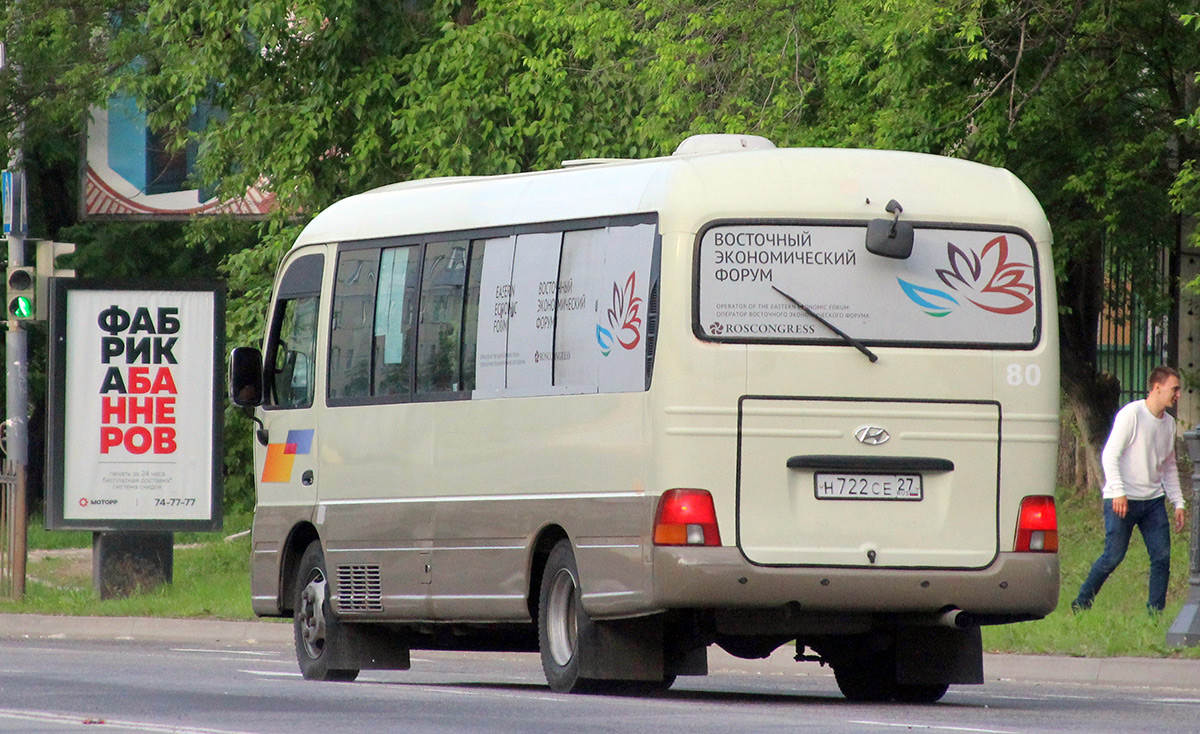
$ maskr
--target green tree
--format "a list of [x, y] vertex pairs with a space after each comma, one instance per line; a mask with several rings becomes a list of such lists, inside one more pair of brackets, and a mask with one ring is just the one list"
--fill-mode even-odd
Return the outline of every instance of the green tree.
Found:
[[[552, 168], [568, 157], [665, 155], [690, 132], [748, 132], [766, 135], [778, 144], [889, 147], [957, 156], [1009, 168], [1024, 180], [1044, 204], [1055, 231], [1065, 393], [1093, 447], [1102, 442], [1113, 398], [1092, 367], [1097, 321], [1103, 304], [1105, 247], [1119, 260], [1144, 264], [1179, 238], [1180, 215], [1200, 212], [1200, 177], [1195, 160], [1200, 126], [1195, 77], [1200, 68], [1200, 27], [1190, 0], [862, 0], [834, 1], [631, 0], [602, 3], [584, 0], [436, 1], [330, 0], [156, 0], [139, 6], [119, 0], [19, 0], [0, 15], [7, 37], [19, 39], [30, 74], [17, 86], [11, 73], [0, 75], [0, 95], [48, 131], [77, 130], [78, 110], [118, 88], [141, 98], [157, 127], [188, 136], [186, 119], [199, 104], [213, 104], [224, 112], [194, 138], [200, 149], [200, 181], [230, 196], [257, 182], [276, 193], [281, 208], [255, 233], [260, 244], [228, 254], [221, 268], [231, 287], [230, 333], [233, 343], [253, 343], [260, 335], [271, 271], [305, 220], [342, 196], [399, 180], [440, 175], [472, 175]], [[197, 220], [185, 228], [191, 247], [233, 250], [250, 237], [246, 225]], [[1140, 268], [1132, 288], [1144, 299], [1166, 308], [1148, 268]], [[248, 442], [231, 452], [230, 468], [246, 464]]]

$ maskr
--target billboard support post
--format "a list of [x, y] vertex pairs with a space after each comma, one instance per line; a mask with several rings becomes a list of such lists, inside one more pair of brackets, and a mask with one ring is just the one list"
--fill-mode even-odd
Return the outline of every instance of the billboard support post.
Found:
[[93, 535], [92, 573], [93, 585], [101, 600], [127, 597], [136, 592], [144, 592], [165, 584], [173, 583], [173, 554], [174, 532], [118, 532], [96, 531]]

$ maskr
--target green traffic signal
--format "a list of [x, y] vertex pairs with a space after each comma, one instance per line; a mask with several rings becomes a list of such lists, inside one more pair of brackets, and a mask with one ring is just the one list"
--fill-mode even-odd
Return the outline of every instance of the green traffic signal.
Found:
[[31, 319], [34, 315], [34, 311], [31, 299], [27, 296], [17, 296], [12, 298], [9, 304], [9, 312], [11, 316], [17, 319]]

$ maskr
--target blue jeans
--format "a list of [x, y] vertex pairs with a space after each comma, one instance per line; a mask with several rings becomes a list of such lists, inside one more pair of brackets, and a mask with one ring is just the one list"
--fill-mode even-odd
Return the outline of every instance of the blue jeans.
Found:
[[1093, 600], [1108, 577], [1124, 559], [1135, 525], [1140, 531], [1150, 559], [1149, 589], [1147, 606], [1152, 611], [1164, 610], [1170, 569], [1170, 525], [1163, 498], [1150, 500], [1128, 500], [1128, 511], [1123, 519], [1113, 512], [1111, 498], [1103, 501], [1106, 533], [1104, 551], [1094, 563], [1087, 577], [1081, 586], [1073, 607], [1090, 608]]

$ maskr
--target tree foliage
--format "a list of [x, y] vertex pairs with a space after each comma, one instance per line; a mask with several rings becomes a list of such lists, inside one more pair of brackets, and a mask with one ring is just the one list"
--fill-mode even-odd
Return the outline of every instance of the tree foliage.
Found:
[[[233, 249], [221, 266], [231, 288], [230, 335], [237, 344], [257, 341], [273, 268], [305, 220], [340, 197], [394, 181], [432, 176], [489, 174], [552, 168], [569, 158], [665, 155], [690, 132], [751, 132], [790, 146], [858, 146], [906, 149], [966, 158], [1013, 169], [1043, 202], [1055, 231], [1066, 393], [1082, 412], [1104, 401], [1092, 365], [1107, 261], [1146, 263], [1177, 244], [1181, 215], [1200, 213], [1200, 114], [1196, 76], [1200, 69], [1200, 24], [1192, 0], [766, 0], [750, 3], [727, 0], [402, 0], [20, 0], [5, 7], [0, 23], [26, 75], [0, 74], [0, 94], [11, 109], [0, 128], [23, 116], [30, 146], [45, 160], [77, 146], [79, 110], [119, 89], [140, 98], [155, 125], [200, 145], [199, 182], [230, 196], [258, 183], [278, 195], [279, 211], [256, 228], [257, 246], [240, 247], [252, 234], [246, 224], [194, 221], [185, 232], [190, 248]], [[1140, 267], [1131, 287], [1161, 310], [1167, 306], [1152, 268]], [[187, 120], [198, 105], [221, 109], [205, 131], [189, 132]], [[1103, 410], [1082, 418], [1091, 434], [1107, 429]], [[245, 461], [244, 445], [230, 463]]]

